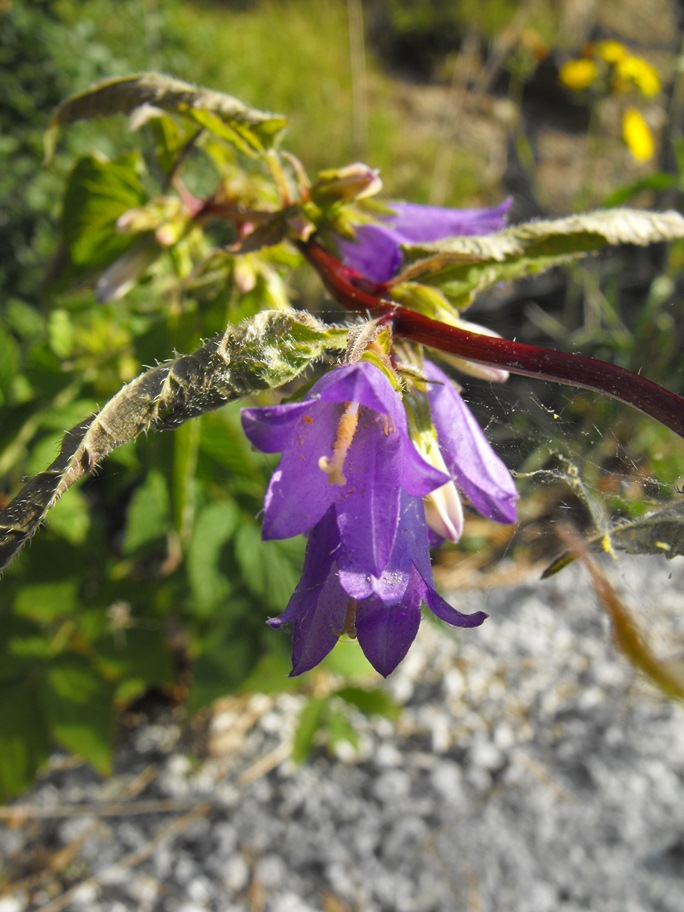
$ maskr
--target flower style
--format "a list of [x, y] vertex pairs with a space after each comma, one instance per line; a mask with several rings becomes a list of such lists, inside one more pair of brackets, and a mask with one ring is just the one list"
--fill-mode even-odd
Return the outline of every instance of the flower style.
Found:
[[339, 239], [338, 244], [345, 264], [375, 282], [387, 282], [399, 271], [402, 261], [401, 244], [431, 242], [454, 236], [485, 234], [496, 232], [504, 227], [506, 215], [513, 201], [507, 199], [498, 206], [491, 208], [469, 209], [452, 209], [400, 202], [390, 203], [393, 213], [379, 223], [365, 224], [355, 227], [355, 240]]
[[384, 373], [367, 361], [333, 369], [313, 386], [301, 402], [242, 410], [243, 427], [252, 444], [266, 452], [283, 452], [265, 497], [264, 538], [283, 538], [309, 531], [309, 537], [302, 577], [283, 615], [268, 622], [275, 627], [294, 622], [292, 675], [309, 670], [324, 659], [344, 632], [356, 637], [370, 662], [383, 675], [389, 674], [404, 657], [418, 630], [423, 602], [441, 619], [452, 626], [469, 627], [480, 625], [486, 616], [481, 612], [465, 616], [448, 605], [434, 590], [424, 499], [449, 492], [446, 503], [458, 511], [456, 517], [443, 510], [447, 522], [437, 530], [442, 537], [459, 538], [462, 528], [462, 510], [454, 481], [483, 513], [505, 523], [515, 520], [515, 492], [513, 482], [447, 377], [430, 364], [428, 399], [433, 409], [440, 460], [424, 460], [409, 436], [406, 414], [401, 399]]

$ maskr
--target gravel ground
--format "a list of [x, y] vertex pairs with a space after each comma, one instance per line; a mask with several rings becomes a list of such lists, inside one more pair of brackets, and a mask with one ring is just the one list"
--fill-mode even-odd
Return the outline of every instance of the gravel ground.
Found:
[[[303, 698], [289, 694], [226, 700], [217, 707], [201, 750], [176, 720], [141, 726], [119, 751], [115, 776], [104, 782], [88, 769], [61, 762], [19, 803], [33, 813], [17, 814], [0, 833], [7, 887], [0, 891], [0, 912], [75, 910], [93, 912], [435, 912], [684, 912], [684, 708], [659, 696], [613, 651], [607, 625], [581, 567], [572, 567], [550, 580], [505, 590], [459, 593], [453, 602], [471, 610], [483, 603], [491, 616], [482, 628], [452, 637], [426, 623], [406, 661], [386, 685], [404, 708], [398, 721], [355, 719], [361, 738], [359, 751], [317, 752], [299, 769], [288, 760], [289, 741]], [[684, 649], [684, 560], [631, 558], [611, 572], [662, 655]], [[90, 805], [76, 813], [73, 804]]]

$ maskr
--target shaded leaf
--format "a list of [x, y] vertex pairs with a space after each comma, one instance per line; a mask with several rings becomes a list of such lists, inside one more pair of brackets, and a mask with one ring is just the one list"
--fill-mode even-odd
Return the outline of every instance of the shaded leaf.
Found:
[[214, 634], [204, 640], [201, 653], [194, 661], [192, 667], [193, 678], [187, 702], [189, 712], [194, 713], [221, 697], [235, 690], [253, 670], [261, 653], [255, 640], [246, 636], [242, 619], [248, 614], [250, 607], [248, 603], [242, 600], [238, 603], [233, 599], [230, 614], [238, 620], [226, 619], [228, 623]]
[[35, 688], [26, 683], [18, 684], [0, 685], [0, 801], [4, 801], [20, 793], [30, 785], [36, 772], [49, 757], [50, 745], [44, 715], [35, 698]]
[[126, 554], [132, 554], [139, 550], [156, 544], [165, 539], [170, 527], [170, 507], [169, 494], [166, 481], [162, 473], [157, 470], [152, 470], [148, 474], [144, 482], [136, 491], [132, 498], [128, 511], [123, 549]]
[[62, 746], [75, 753], [94, 766], [99, 773], [106, 774], [111, 771], [111, 743], [114, 731], [113, 688], [102, 680], [95, 669], [84, 660], [74, 656], [63, 656], [50, 663], [41, 686], [40, 701], [52, 735]]
[[220, 556], [225, 543], [232, 538], [239, 523], [240, 517], [239, 510], [233, 501], [224, 501], [209, 505], [200, 512], [197, 518], [188, 550], [186, 563], [188, 579], [193, 598], [193, 609], [200, 614], [210, 614], [230, 593], [230, 583], [220, 565]]
[[108, 673], [124, 681], [127, 686], [133, 686], [140, 692], [148, 686], [169, 684], [173, 679], [173, 669], [166, 639], [161, 630], [131, 626], [95, 640], [92, 645], [100, 660], [106, 663]]

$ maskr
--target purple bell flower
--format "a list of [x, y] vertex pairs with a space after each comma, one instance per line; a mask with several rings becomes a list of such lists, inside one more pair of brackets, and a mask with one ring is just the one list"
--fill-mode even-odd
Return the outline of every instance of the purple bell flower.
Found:
[[450, 237], [490, 234], [502, 229], [512, 200], [508, 199], [496, 207], [460, 210], [401, 202], [390, 203], [394, 213], [376, 224], [367, 223], [355, 227], [355, 240], [338, 239], [338, 244], [344, 263], [370, 280], [377, 282], [388, 282], [400, 269], [402, 262], [401, 244], [431, 242]]
[[[386, 374], [365, 360], [334, 369], [313, 385], [302, 401], [263, 408], [244, 409], [242, 415], [243, 429], [254, 446], [263, 451], [283, 453], [264, 498], [264, 538], [283, 538], [306, 532], [309, 536], [302, 577], [283, 615], [268, 622], [275, 627], [294, 622], [292, 674], [299, 674], [319, 664], [344, 632], [357, 638], [367, 658], [380, 673], [387, 676], [403, 658], [417, 633], [423, 602], [438, 617], [454, 627], [479, 626], [486, 616], [480, 611], [466, 616], [453, 608], [434, 591], [425, 503], [436, 496], [461, 509], [456, 483], [483, 514], [503, 522], [514, 522], [516, 493], [510, 474], [489, 446], [484, 435], [448, 378], [435, 366], [427, 362], [428, 396], [436, 434], [431, 451], [439, 453], [438, 462], [424, 460], [409, 435], [405, 407]], [[460, 536], [462, 519], [446, 516], [451, 539]]]
[[282, 452], [282, 457], [270, 481], [264, 504], [263, 538], [272, 539], [286, 538], [309, 531], [320, 521], [330, 508], [334, 506], [340, 538], [348, 555], [365, 571], [379, 576], [386, 567], [394, 544], [399, 518], [400, 491], [421, 498], [450, 479], [421, 458], [409, 436], [406, 415], [401, 399], [381, 370], [365, 361], [333, 369], [316, 383], [301, 402], [242, 410], [242, 426], [252, 445], [265, 452]]
[[465, 615], [455, 610], [435, 592], [430, 561], [427, 531], [421, 499], [402, 493], [397, 536], [387, 566], [380, 575], [375, 576], [357, 569], [342, 543], [334, 508], [330, 509], [309, 535], [302, 577], [284, 613], [268, 622], [273, 627], [294, 623], [291, 675], [298, 675], [316, 666], [332, 650], [340, 635], [347, 634], [357, 638], [364, 653], [375, 669], [384, 676], [388, 676], [405, 656], [417, 633], [421, 618], [421, 605], [425, 601], [433, 614], [448, 624], [458, 627], [473, 627], [481, 624], [487, 616], [482, 612]]

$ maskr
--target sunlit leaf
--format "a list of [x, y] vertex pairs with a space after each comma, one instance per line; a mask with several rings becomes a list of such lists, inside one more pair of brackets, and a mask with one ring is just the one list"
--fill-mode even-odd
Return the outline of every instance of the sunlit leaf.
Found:
[[307, 703], [301, 712], [295, 732], [292, 751], [292, 760], [298, 764], [303, 763], [309, 755], [315, 738], [322, 724], [327, 706], [327, 700], [312, 697]]
[[45, 141], [47, 158], [52, 155], [58, 128], [79, 121], [121, 113], [130, 114], [144, 106], [150, 106], [185, 116], [239, 147], [243, 151], [255, 153], [261, 152], [271, 146], [286, 124], [286, 119], [281, 115], [259, 111], [224, 93], [201, 88], [171, 77], [155, 73], [146, 73], [101, 81], [80, 94], [73, 96], [61, 105], [52, 117]]
[[147, 197], [139, 175], [139, 157], [137, 153], [132, 153], [111, 161], [103, 160], [90, 155], [79, 160], [70, 174], [65, 193], [61, 226], [73, 263], [92, 270], [113, 260], [131, 246], [131, 238], [116, 231], [116, 222], [123, 213], [144, 203]]
[[660, 213], [628, 209], [614, 209], [551, 220], [542, 220], [517, 225], [491, 235], [452, 238], [431, 243], [402, 245], [409, 264], [393, 281], [398, 284], [415, 279], [437, 285], [459, 306], [468, 305], [476, 293], [499, 282], [545, 271], [554, 266], [599, 250], [609, 245], [628, 244], [643, 245], [684, 237], [684, 217], [673, 211]]
[[24, 584], [20, 589], [14, 602], [14, 611], [20, 616], [41, 621], [46, 621], [69, 615], [77, 609], [79, 603], [78, 596], [78, 582], [76, 578], [70, 579], [55, 580], [48, 582], [33, 582]]
[[638, 669], [659, 689], [669, 697], [684, 699], [684, 663], [677, 660], [662, 660], [656, 656], [646, 641], [629, 611], [605, 573], [587, 553], [580, 550], [577, 555], [590, 572], [594, 588], [611, 621], [614, 640], [618, 648], [634, 666]]
[[336, 695], [366, 715], [379, 715], [394, 719], [400, 713], [400, 708], [386, 691], [379, 689], [371, 689], [349, 686], [336, 691]]
[[358, 733], [349, 719], [344, 713], [332, 708], [330, 708], [326, 716], [325, 724], [325, 730], [327, 735], [330, 748], [333, 749], [340, 743], [350, 744], [354, 749], [358, 748], [359, 741], [359, 737]]

